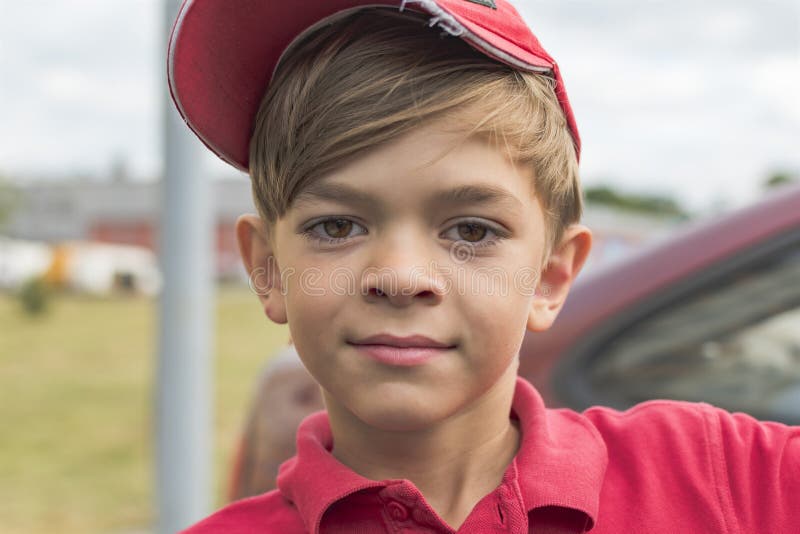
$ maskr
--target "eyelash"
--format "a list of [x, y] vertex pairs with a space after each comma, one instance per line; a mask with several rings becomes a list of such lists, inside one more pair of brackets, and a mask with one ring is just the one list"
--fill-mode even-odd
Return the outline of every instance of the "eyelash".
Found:
[[[314, 242], [323, 242], [329, 244], [338, 244], [351, 238], [345, 237], [334, 238], [316, 234], [313, 229], [326, 222], [340, 220], [346, 220], [358, 226], [362, 226], [346, 217], [329, 217], [317, 221], [301, 231], [301, 235], [307, 239]], [[448, 230], [457, 227], [462, 224], [475, 224], [484, 228], [496, 236], [490, 241], [467, 242], [476, 247], [493, 246], [508, 236], [506, 232], [494, 226], [486, 224], [480, 220], [476, 219], [465, 219], [449, 227]]]

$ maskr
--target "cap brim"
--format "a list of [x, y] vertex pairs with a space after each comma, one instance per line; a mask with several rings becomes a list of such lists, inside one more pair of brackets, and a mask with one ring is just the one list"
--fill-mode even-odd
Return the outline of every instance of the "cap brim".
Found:
[[372, 0], [304, 0], [301, 10], [294, 1], [243, 0], [220, 2], [207, 2], [188, 0], [183, 4], [173, 27], [168, 52], [167, 76], [171, 95], [182, 117], [204, 144], [226, 162], [246, 172], [249, 164], [249, 145], [252, 123], [281, 53], [304, 29], [322, 19], [343, 10], [359, 6], [378, 5], [399, 6], [399, 1], [376, 2]]

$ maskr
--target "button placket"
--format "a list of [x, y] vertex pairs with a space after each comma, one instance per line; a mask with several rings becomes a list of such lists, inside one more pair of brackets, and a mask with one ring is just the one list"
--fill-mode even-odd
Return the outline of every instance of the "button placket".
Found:
[[439, 532], [439, 523], [420, 495], [405, 484], [401, 483], [388, 486], [381, 491], [379, 495], [384, 505], [384, 515], [386, 520], [394, 524], [396, 528], [400, 529], [396, 532], [430, 533]]
[[392, 500], [387, 505], [387, 509], [390, 516], [393, 519], [400, 522], [408, 520], [409, 514], [407, 507], [400, 503], [396, 501]]

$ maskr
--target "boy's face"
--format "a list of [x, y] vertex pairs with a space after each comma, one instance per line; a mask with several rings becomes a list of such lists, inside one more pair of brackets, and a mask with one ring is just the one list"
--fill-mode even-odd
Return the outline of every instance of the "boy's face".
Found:
[[[435, 121], [373, 151], [313, 183], [296, 197], [290, 209], [276, 224], [271, 243], [256, 216], [243, 216], [237, 224], [241, 250], [251, 278], [261, 266], [272, 265], [260, 279], [276, 287], [262, 300], [266, 313], [276, 322], [288, 321], [292, 338], [305, 365], [326, 392], [326, 403], [335, 402], [365, 423], [386, 430], [412, 430], [429, 426], [469, 406], [487, 392], [515, 363], [525, 330], [545, 330], [558, 313], [571, 281], [585, 259], [591, 242], [588, 230], [577, 225], [566, 232], [567, 253], [553, 253], [554, 267], [541, 274], [545, 243], [543, 211], [534, 193], [532, 170], [515, 166], [501, 151], [476, 138], [458, 144], [459, 134], [447, 133]], [[399, 336], [422, 335], [450, 346], [419, 365], [401, 366], [373, 360], [353, 343], [381, 332]], [[543, 280], [551, 288], [541, 296]]]

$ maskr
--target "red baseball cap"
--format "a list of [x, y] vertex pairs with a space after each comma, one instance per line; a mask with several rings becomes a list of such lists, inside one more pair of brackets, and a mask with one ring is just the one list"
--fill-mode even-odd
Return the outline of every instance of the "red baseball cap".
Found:
[[550, 74], [556, 81], [555, 91], [566, 118], [579, 158], [580, 140], [574, 117], [557, 64], [545, 50], [512, 5], [505, 0], [184, 0], [171, 32], [167, 57], [168, 83], [172, 98], [183, 119], [204, 144], [223, 160], [246, 173], [249, 165], [249, 145], [256, 114], [280, 58], [289, 45], [309, 28], [346, 11], [367, 7], [382, 6], [397, 7], [400, 11], [410, 9], [431, 15], [430, 25], [460, 37], [487, 56], [521, 70]]

